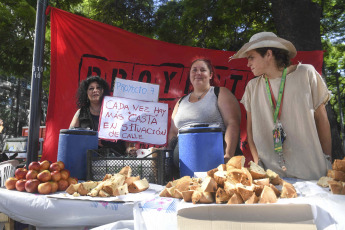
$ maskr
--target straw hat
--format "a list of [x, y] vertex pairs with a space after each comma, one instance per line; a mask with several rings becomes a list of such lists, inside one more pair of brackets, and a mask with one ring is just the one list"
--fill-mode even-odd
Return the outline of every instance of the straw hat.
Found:
[[257, 48], [270, 47], [283, 49], [288, 51], [289, 52], [289, 56], [290, 58], [294, 58], [296, 56], [297, 52], [295, 46], [290, 42], [284, 39], [280, 38], [275, 34], [271, 32], [262, 32], [255, 34], [250, 38], [249, 42], [242, 46], [242, 48], [234, 55], [229, 59], [246, 58], [247, 56], [246, 52]]

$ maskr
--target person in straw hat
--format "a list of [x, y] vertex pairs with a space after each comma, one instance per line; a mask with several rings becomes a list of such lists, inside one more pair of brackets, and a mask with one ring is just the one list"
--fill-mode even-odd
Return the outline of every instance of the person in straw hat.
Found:
[[325, 106], [330, 98], [330, 94], [324, 81], [312, 65], [304, 64], [291, 65], [289, 61], [297, 55], [296, 49], [292, 43], [275, 35], [271, 32], [261, 32], [252, 36], [249, 42], [244, 45], [231, 59], [242, 58], [247, 58], [248, 66], [256, 77], [248, 83], [241, 101], [247, 112], [247, 133], [249, 146], [255, 163], [259, 164], [266, 169], [270, 169], [276, 172], [282, 177], [292, 177], [310, 180], [316, 180], [327, 174], [327, 169], [331, 167], [331, 140], [330, 127]]

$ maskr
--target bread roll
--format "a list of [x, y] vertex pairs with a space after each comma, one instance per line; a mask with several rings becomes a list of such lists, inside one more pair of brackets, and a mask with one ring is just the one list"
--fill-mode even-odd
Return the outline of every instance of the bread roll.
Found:
[[251, 186], [253, 182], [253, 180], [252, 176], [247, 168], [243, 167], [242, 169], [243, 173], [241, 180], [241, 182], [242, 184], [247, 186]]
[[202, 193], [201, 191], [194, 191], [192, 195], [192, 203], [195, 204], [199, 203], [200, 199], [201, 199]]
[[266, 173], [270, 180], [270, 184], [271, 183], [274, 185], [280, 185], [282, 184], [282, 180], [278, 174], [273, 171], [269, 169], [268, 170], [267, 168]]
[[230, 196], [223, 188], [219, 187], [216, 193], [215, 197], [216, 199], [216, 203], [219, 204], [223, 203], [227, 203], [230, 198]]
[[102, 181], [104, 181], [109, 179], [113, 176], [110, 174], [106, 174], [103, 179]]
[[236, 184], [236, 190], [238, 194], [242, 197], [243, 201], [245, 201], [249, 199], [254, 193], [254, 185], [250, 186], [248, 186], [238, 183], [240, 184]]
[[206, 204], [207, 203], [213, 203], [214, 201], [214, 199], [212, 193], [207, 192], [195, 191], [194, 191], [192, 195], [192, 202], [193, 204], [202, 203]]
[[201, 190], [201, 187], [200, 186], [202, 185], [198, 184], [193, 184], [189, 186], [189, 190]]
[[293, 185], [289, 183], [284, 181], [283, 184], [281, 194], [281, 196], [279, 197], [284, 198], [295, 198], [297, 197], [297, 193]]
[[335, 170], [345, 172], [345, 160], [335, 159], [332, 165], [332, 169]]
[[71, 195], [73, 195], [76, 191], [77, 193], [78, 189], [81, 185], [81, 183], [77, 184], [70, 184], [69, 186], [66, 190], [67, 193]]
[[250, 168], [249, 166], [249, 171], [251, 174], [253, 179], [259, 179], [266, 178], [267, 176], [266, 171], [260, 166], [254, 162], [252, 161], [250, 161], [249, 164]]
[[253, 180], [253, 183], [257, 185], [265, 185], [269, 186], [270, 182], [269, 178], [264, 178], [262, 179], [257, 179]]
[[277, 187], [272, 184], [269, 184], [269, 187], [271, 187], [275, 193], [277, 197], [280, 197], [281, 193], [278, 189]]
[[171, 197], [174, 197], [174, 191], [176, 187], [174, 185], [173, 187], [167, 188], [167, 192], [169, 193]]
[[183, 200], [186, 202], [191, 202], [192, 200], [192, 196], [194, 191], [193, 190], [189, 190], [187, 191], [183, 191], [182, 194]]
[[217, 184], [215, 180], [216, 179], [214, 179], [210, 177], [206, 177], [204, 181], [202, 182], [201, 187], [201, 191], [206, 192], [216, 192], [217, 190]]
[[202, 192], [202, 195], [200, 199], [200, 203], [205, 204], [213, 203], [215, 201], [214, 199], [214, 195], [212, 193], [208, 192]]
[[128, 188], [128, 184], [124, 183], [126, 184], [122, 184], [124, 185], [118, 187], [115, 192], [114, 195], [116, 196], [123, 195], [127, 195], [129, 193]]
[[217, 167], [218, 171], [226, 171], [226, 165], [225, 164], [221, 164]]
[[101, 182], [86, 195], [88, 195], [94, 197], [98, 196], [99, 192], [99, 191], [103, 189], [104, 183], [107, 181], [103, 181]]
[[224, 187], [224, 184], [227, 179], [227, 172], [225, 171], [218, 171], [214, 173], [214, 177], [213, 177], [215, 180], [218, 186], [223, 187]]
[[256, 196], [260, 197], [263, 190], [264, 186], [270, 186], [268, 185], [254, 185], [254, 192], [256, 195]]
[[226, 165], [229, 165], [234, 167], [238, 169], [241, 169], [243, 166], [244, 168], [245, 158], [244, 156], [233, 156], [227, 163]]
[[170, 193], [169, 193], [167, 188], [164, 188], [159, 195], [161, 197], [172, 197]]
[[325, 188], [328, 187], [329, 187], [329, 183], [327, 182], [332, 181], [333, 181], [333, 178], [324, 176], [325, 177], [322, 177], [318, 180], [317, 185], [318, 185]]
[[264, 188], [261, 194], [260, 199], [258, 203], [276, 203], [277, 201], [277, 197], [275, 193], [272, 188], [268, 186], [264, 186]]
[[225, 191], [229, 196], [230, 198], [236, 191], [236, 184], [234, 182], [230, 181], [225, 181], [224, 185], [224, 189]]
[[177, 180], [176, 187], [175, 185], [176, 189], [177, 189], [181, 192], [189, 190], [189, 187], [192, 182], [192, 180], [190, 176], [185, 176]]
[[235, 169], [235, 167], [231, 165], [227, 164], [226, 165], [226, 171], [228, 171], [232, 169]]
[[120, 170], [119, 174], [121, 174], [125, 176], [126, 177], [131, 177], [132, 171], [130, 166], [126, 166]]
[[124, 184], [125, 180], [125, 176], [121, 174], [114, 174], [113, 176], [105, 181], [101, 182], [103, 183], [103, 185], [102, 189], [106, 192], [112, 196], [117, 196], [119, 195], [118, 188]]
[[243, 204], [244, 202], [241, 196], [235, 192], [231, 197], [228, 202], [227, 204]]
[[135, 181], [129, 186], [128, 187], [128, 191], [131, 193], [137, 193], [147, 190], [149, 188], [149, 184], [147, 180], [146, 179], [145, 177], [144, 179], [136, 181]]
[[80, 183], [82, 184], [78, 187], [78, 191], [77, 191], [81, 196], [85, 196], [86, 195], [93, 189], [98, 185], [98, 182], [92, 181], [88, 181], [86, 182]]
[[182, 192], [177, 189], [176, 190], [175, 188], [173, 197], [178, 199], [182, 199], [183, 197], [183, 196]]
[[213, 178], [214, 178], [215, 171], [216, 173], [218, 170], [218, 168], [213, 168], [215, 169], [212, 169], [207, 172], [207, 176], [209, 176]]
[[257, 197], [255, 193], [253, 193], [253, 194], [246, 202], [245, 200], [245, 204], [251, 204], [258, 203], [259, 199], [258, 195]]
[[331, 191], [332, 194], [342, 194], [343, 188], [344, 187], [342, 182], [338, 181], [329, 181], [328, 184], [329, 182], [329, 187]]
[[229, 169], [231, 170], [227, 171], [227, 175], [229, 179], [235, 183], [241, 183], [244, 172], [240, 169], [234, 168], [236, 169]]
[[100, 190], [99, 192], [99, 196], [102, 197], [110, 197], [110, 194], [109, 194], [103, 190]]
[[328, 170], [327, 176], [332, 178], [337, 181], [341, 181], [345, 182], [345, 172], [341, 171], [333, 170]]
[[127, 177], [124, 182], [124, 184], [126, 184], [130, 185], [131, 184], [135, 181], [140, 180], [140, 176], [135, 176], [137, 177]]

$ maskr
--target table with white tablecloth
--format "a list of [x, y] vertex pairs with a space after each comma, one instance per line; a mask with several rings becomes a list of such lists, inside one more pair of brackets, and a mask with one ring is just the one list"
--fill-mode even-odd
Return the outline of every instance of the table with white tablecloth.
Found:
[[[330, 192], [328, 188], [323, 188], [317, 185], [317, 181], [306, 181], [289, 178], [283, 178], [287, 181], [293, 184], [297, 190], [298, 196], [297, 198], [285, 199], [278, 199], [277, 204], [264, 204], [267, 205], [296, 204], [309, 204], [311, 207], [313, 218], [317, 229], [338, 230], [345, 230], [345, 195], [335, 195]], [[153, 199], [137, 202], [134, 207], [134, 222], [136, 230], [153, 230], [157, 229], [174, 230], [178, 228], [177, 221], [177, 211], [184, 208], [194, 207], [201, 204], [187, 203], [179, 199], [160, 197], [157, 196]], [[253, 207], [260, 204], [252, 204]], [[207, 204], [210, 205], [220, 205], [218, 204]], [[219, 204], [223, 206], [227, 204]], [[245, 204], [237, 204], [241, 206]]]
[[[29, 224], [34, 226], [38, 229], [72, 229], [117, 230], [121, 229], [152, 230], [159, 229], [174, 230], [178, 228], [177, 219], [177, 213], [181, 209], [199, 205], [187, 203], [179, 199], [164, 197], [159, 197], [159, 192], [165, 187], [160, 185], [150, 184], [151, 193], [146, 193], [138, 194], [137, 200], [133, 202], [127, 202], [121, 203], [117, 202], [89, 200], [76, 200], [55, 198], [64, 193], [48, 196], [7, 190], [0, 187], [0, 212], [4, 213], [14, 220]], [[268, 204], [266, 205], [299, 204], [310, 204], [315, 224], [317, 229], [336, 230], [341, 230], [345, 229], [345, 195], [332, 195], [328, 188], [322, 188], [315, 183], [318, 181], [306, 181], [289, 178], [283, 178], [294, 185], [298, 194], [298, 198], [284, 199], [278, 199], [278, 204]]]
[[67, 193], [61, 192], [50, 195], [35, 194], [13, 190], [8, 190], [4, 188], [0, 188], [0, 212], [4, 213], [16, 221], [34, 226], [38, 229], [89, 229], [111, 223], [121, 222], [116, 226], [128, 226], [123, 228], [133, 229], [133, 208], [136, 201], [144, 199], [147, 200], [154, 198], [162, 187], [154, 184], [150, 184], [150, 189], [144, 192], [136, 194], [131, 194], [134, 198], [127, 201], [124, 196], [122, 200], [126, 202], [119, 202], [111, 201], [115, 198], [94, 198], [88, 197], [88, 199], [82, 200], [75, 198], [64, 197]]

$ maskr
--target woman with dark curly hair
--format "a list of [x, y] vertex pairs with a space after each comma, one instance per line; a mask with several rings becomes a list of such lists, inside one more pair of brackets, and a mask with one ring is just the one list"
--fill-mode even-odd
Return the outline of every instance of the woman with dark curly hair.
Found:
[[[79, 128], [90, 129], [98, 132], [99, 119], [102, 103], [104, 96], [109, 96], [110, 92], [108, 83], [103, 79], [98, 76], [91, 76], [81, 82], [77, 92], [77, 106], [78, 110], [75, 114], [70, 124], [70, 128]], [[126, 143], [120, 139], [116, 142], [104, 141], [103, 140], [99, 142], [99, 147], [108, 147], [112, 148], [118, 152], [122, 154], [127, 153], [133, 154], [135, 149], [130, 148], [130, 143]], [[130, 153], [129, 149], [133, 150]], [[128, 151], [127, 152], [126, 147], [128, 147]]]

